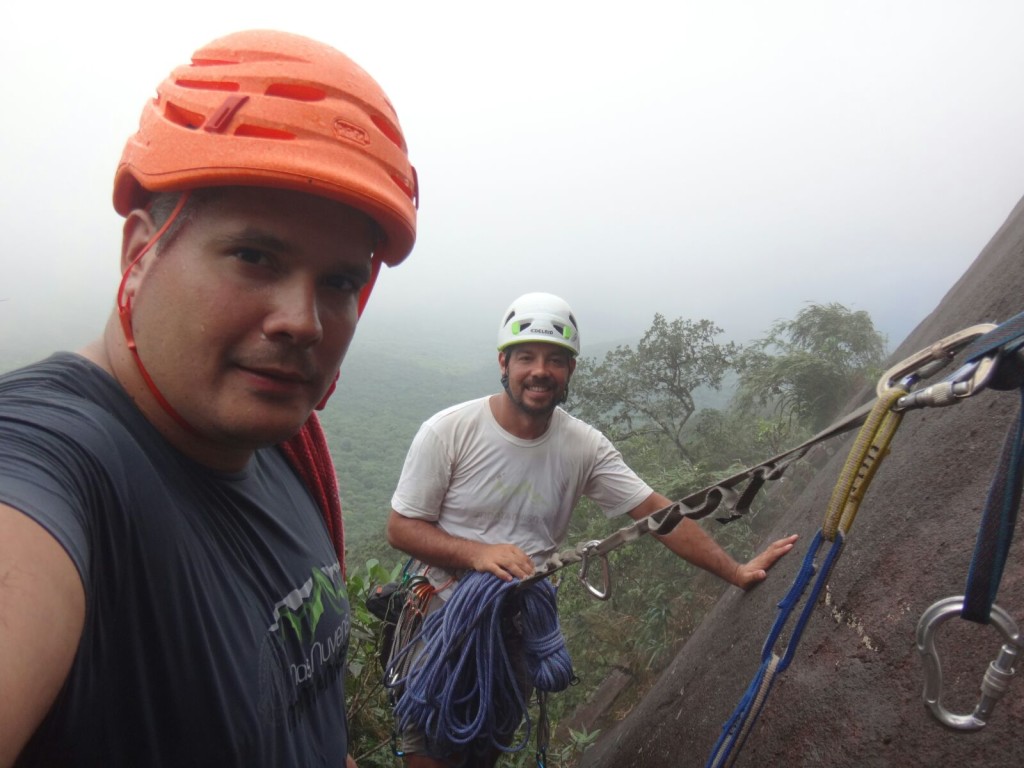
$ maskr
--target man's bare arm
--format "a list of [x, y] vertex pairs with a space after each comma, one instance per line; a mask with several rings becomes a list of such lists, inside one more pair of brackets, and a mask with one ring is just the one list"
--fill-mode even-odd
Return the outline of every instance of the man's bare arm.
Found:
[[403, 516], [392, 509], [387, 526], [387, 535], [389, 544], [427, 564], [442, 567], [448, 570], [472, 570], [491, 573], [506, 581], [516, 578], [526, 578], [534, 572], [533, 560], [520, 548], [511, 544], [488, 544], [466, 540], [450, 535], [432, 522]]
[[0, 692], [0, 768], [11, 766], [52, 705], [68, 674], [78, 646], [84, 622], [85, 596], [79, 573], [63, 547], [41, 526], [18, 510], [0, 503]]
[[[718, 576], [729, 583], [745, 590], [749, 589], [767, 578], [767, 571], [780, 558], [791, 550], [797, 538], [795, 534], [774, 542], [747, 563], [738, 563], [693, 520], [685, 517], [669, 534], [655, 537], [677, 555], [691, 563]], [[647, 499], [628, 513], [635, 519], [641, 519], [671, 504], [670, 500], [657, 493], [652, 493]]]

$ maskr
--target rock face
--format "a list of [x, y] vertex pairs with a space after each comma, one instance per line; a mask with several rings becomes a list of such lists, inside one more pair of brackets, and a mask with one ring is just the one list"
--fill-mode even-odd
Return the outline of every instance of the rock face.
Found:
[[[1018, 392], [987, 390], [954, 406], [908, 412], [864, 500], [821, 600], [814, 608], [788, 669], [779, 676], [736, 761], [736, 766], [857, 766], [978, 766], [1012, 768], [1024, 767], [1024, 659], [1017, 658], [1017, 673], [983, 729], [973, 733], [950, 730], [938, 723], [922, 702], [924, 667], [914, 640], [920, 615], [937, 600], [963, 593], [985, 499], [1007, 431], [1020, 409]], [[802, 535], [796, 550], [772, 570], [769, 580], [748, 594], [729, 588], [643, 701], [583, 756], [585, 768], [703, 766], [759, 666], [762, 646], [815, 533], [821, 528], [829, 499], [853, 440], [852, 434], [833, 443], [836, 451], [788, 511], [767, 522], [766, 541], [794, 532]], [[958, 330], [981, 322], [1003, 322], [1024, 310], [1024, 205], [1022, 201], [960, 280], [892, 355], [892, 364]], [[979, 699], [982, 676], [1004, 640], [998, 630], [954, 617], [937, 631], [944, 683], [942, 706], [955, 714], [970, 714]], [[1004, 571], [997, 602], [1024, 628], [1024, 533], [1018, 530]], [[774, 649], [785, 651], [795, 614]], [[867, 392], [847, 410], [871, 397]]]

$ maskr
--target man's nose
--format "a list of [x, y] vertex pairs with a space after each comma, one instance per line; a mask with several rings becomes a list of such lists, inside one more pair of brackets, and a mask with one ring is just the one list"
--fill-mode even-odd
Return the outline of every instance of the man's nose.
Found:
[[304, 347], [313, 345], [323, 338], [323, 329], [319, 311], [316, 286], [304, 280], [293, 280], [284, 285], [276, 286], [272, 297], [270, 309], [264, 321], [263, 334], [272, 339], [285, 339], [298, 346]]

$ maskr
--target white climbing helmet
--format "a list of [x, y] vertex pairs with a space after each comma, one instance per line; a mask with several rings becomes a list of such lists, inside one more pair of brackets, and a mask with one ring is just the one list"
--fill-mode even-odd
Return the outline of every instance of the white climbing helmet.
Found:
[[516, 299], [504, 314], [498, 332], [498, 350], [502, 351], [515, 344], [534, 342], [542, 342], [555, 344], [570, 350], [575, 357], [580, 354], [580, 345], [578, 325], [569, 305], [560, 297], [547, 293], [528, 293]]

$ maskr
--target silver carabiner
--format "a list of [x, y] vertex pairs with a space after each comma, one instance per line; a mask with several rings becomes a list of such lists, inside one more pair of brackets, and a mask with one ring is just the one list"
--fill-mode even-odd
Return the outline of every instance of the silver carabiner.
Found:
[[885, 372], [877, 383], [876, 394], [881, 397], [901, 384], [906, 378], [910, 377], [908, 384], [933, 376], [946, 365], [963, 347], [997, 327], [995, 324], [987, 323], [971, 326], [942, 339], [908, 357]]
[[[611, 572], [607, 554], [597, 553], [595, 548], [600, 544], [600, 540], [593, 540], [584, 544], [579, 548], [582, 562], [579, 577], [589, 593], [598, 599], [605, 600], [609, 599], [611, 595]], [[593, 586], [587, 578], [591, 560], [595, 553], [601, 558], [603, 579], [603, 588], [599, 589]]]
[[972, 396], [984, 388], [995, 371], [996, 357], [992, 355], [966, 364], [943, 380], [919, 390], [915, 390], [899, 398], [893, 408], [894, 412], [926, 407], [941, 407], [953, 404], [965, 398]]
[[936, 602], [922, 614], [917, 627], [917, 647], [923, 658], [925, 669], [923, 699], [925, 704], [940, 723], [955, 730], [976, 731], [985, 726], [995, 706], [1006, 691], [1015, 672], [1013, 665], [1022, 651], [1022, 636], [1016, 623], [1008, 613], [997, 605], [993, 605], [990, 616], [991, 623], [1001, 632], [1005, 640], [996, 659], [990, 663], [981, 683], [981, 696], [973, 712], [968, 715], [959, 715], [948, 712], [941, 704], [942, 689], [943, 685], [941, 665], [935, 645], [934, 636], [939, 626], [952, 617], [960, 615], [964, 604], [964, 596], [954, 596]]

